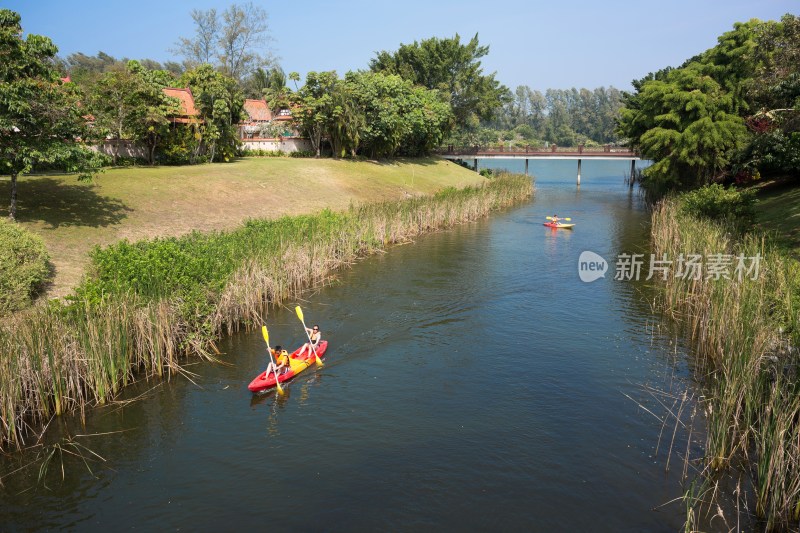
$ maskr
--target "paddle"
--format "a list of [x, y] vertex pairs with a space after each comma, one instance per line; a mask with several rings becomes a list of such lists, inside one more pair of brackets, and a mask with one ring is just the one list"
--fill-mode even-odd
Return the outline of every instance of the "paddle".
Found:
[[[558, 218], [558, 220], [562, 220], [571, 221], [571, 218], [567, 218], [569, 217], [565, 218]], [[553, 220], [553, 217], [547, 216], [546, 219], [549, 220]]]
[[305, 324], [302, 310], [300, 306], [296, 306], [295, 310], [298, 317], [303, 325], [304, 329], [309, 340], [309, 346], [315, 356], [317, 366], [323, 366], [323, 363], [317, 354]]
[[[269, 342], [269, 337], [267, 327], [264, 325], [262, 325], [262, 333], [265, 341], [267, 345], [268, 349], [269, 356], [273, 366], [273, 372], [275, 376], [275, 380], [278, 392], [282, 395], [285, 394], [278, 380], [277, 367], [274, 360], [272, 355], [272, 351]], [[265, 372], [265, 379], [267, 378], [267, 374]]]

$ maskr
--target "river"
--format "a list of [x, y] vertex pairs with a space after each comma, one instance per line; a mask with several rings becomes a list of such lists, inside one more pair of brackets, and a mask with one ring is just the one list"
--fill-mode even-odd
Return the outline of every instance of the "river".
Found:
[[[34, 452], [1, 459], [0, 522], [3, 530], [172, 530], [209, 531], [254, 529], [351, 531], [464, 530], [541, 531], [679, 531], [686, 512], [678, 498], [687, 439], [680, 430], [666, 471], [674, 420], [661, 427], [666, 409], [656, 401], [660, 391], [681, 391], [691, 386], [683, 349], [650, 312], [651, 295], [646, 284], [614, 280], [614, 261], [620, 252], [647, 252], [648, 215], [623, 181], [629, 162], [584, 162], [581, 188], [575, 188], [575, 162], [532, 162], [536, 183], [535, 199], [475, 223], [427, 236], [366, 259], [339, 274], [337, 282], [308, 294], [302, 305], [307, 323], [318, 323], [330, 343], [324, 368], [312, 368], [289, 385], [286, 396], [252, 396], [245, 386], [265, 365], [265, 345], [259, 332], [236, 334], [220, 342], [224, 364], [196, 363], [187, 367], [193, 376], [142, 382], [124, 391], [123, 399], [134, 401], [106, 406], [88, 414], [85, 428], [68, 419], [56, 421], [48, 437], [71, 434], [70, 442], [37, 450], [55, 452], [41, 481]], [[271, 342], [296, 347], [304, 334], [290, 303], [267, 318]], [[607, 276], [590, 283], [578, 279], [578, 256], [588, 249], [609, 260]], [[552, 230], [541, 225], [551, 213], [573, 218], [574, 230]]]

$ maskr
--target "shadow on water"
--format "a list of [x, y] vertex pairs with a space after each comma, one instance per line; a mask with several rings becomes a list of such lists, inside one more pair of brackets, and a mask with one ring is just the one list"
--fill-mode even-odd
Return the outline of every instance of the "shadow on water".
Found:
[[[63, 180], [49, 177], [27, 176], [19, 179], [17, 191], [18, 195], [17, 219], [21, 222], [41, 221], [54, 229], [64, 226], [79, 226], [104, 227], [120, 223], [133, 210], [119, 200], [98, 194], [92, 184], [67, 183]], [[0, 181], [0, 198], [10, 198], [11, 188], [9, 180]], [[8, 204], [4, 202], [0, 205], [0, 216], [8, 216]]]

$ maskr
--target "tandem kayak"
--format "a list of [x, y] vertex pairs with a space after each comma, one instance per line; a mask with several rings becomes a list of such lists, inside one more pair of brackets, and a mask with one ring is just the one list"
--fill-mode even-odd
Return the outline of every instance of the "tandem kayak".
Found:
[[542, 225], [552, 228], [571, 229], [576, 224], [568, 224], [560, 223], [547, 222]]
[[[290, 363], [290, 369], [283, 373], [278, 375], [278, 382], [283, 383], [293, 378], [310, 366], [315, 363], [315, 357], [313, 352], [309, 355], [302, 358], [298, 358], [298, 354], [301, 348], [297, 348], [289, 357]], [[275, 374], [271, 371], [268, 377], [265, 371], [260, 374], [248, 385], [248, 389], [253, 392], [259, 392], [268, 390], [276, 386]], [[322, 339], [315, 353], [322, 359], [326, 351], [328, 342]]]

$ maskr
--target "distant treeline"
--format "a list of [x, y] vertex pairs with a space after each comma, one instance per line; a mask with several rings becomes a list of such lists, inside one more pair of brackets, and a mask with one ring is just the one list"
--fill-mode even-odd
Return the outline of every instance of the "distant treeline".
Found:
[[620, 142], [620, 137], [615, 131], [616, 123], [622, 103], [622, 92], [614, 88], [579, 89], [573, 88], [568, 90], [548, 89], [544, 94], [527, 86], [519, 86], [497, 113], [494, 119], [486, 121], [474, 131], [464, 130], [457, 132], [453, 142], [469, 145], [473, 144], [486, 145], [501, 142], [515, 146], [556, 144], [562, 146], [613, 144]]

